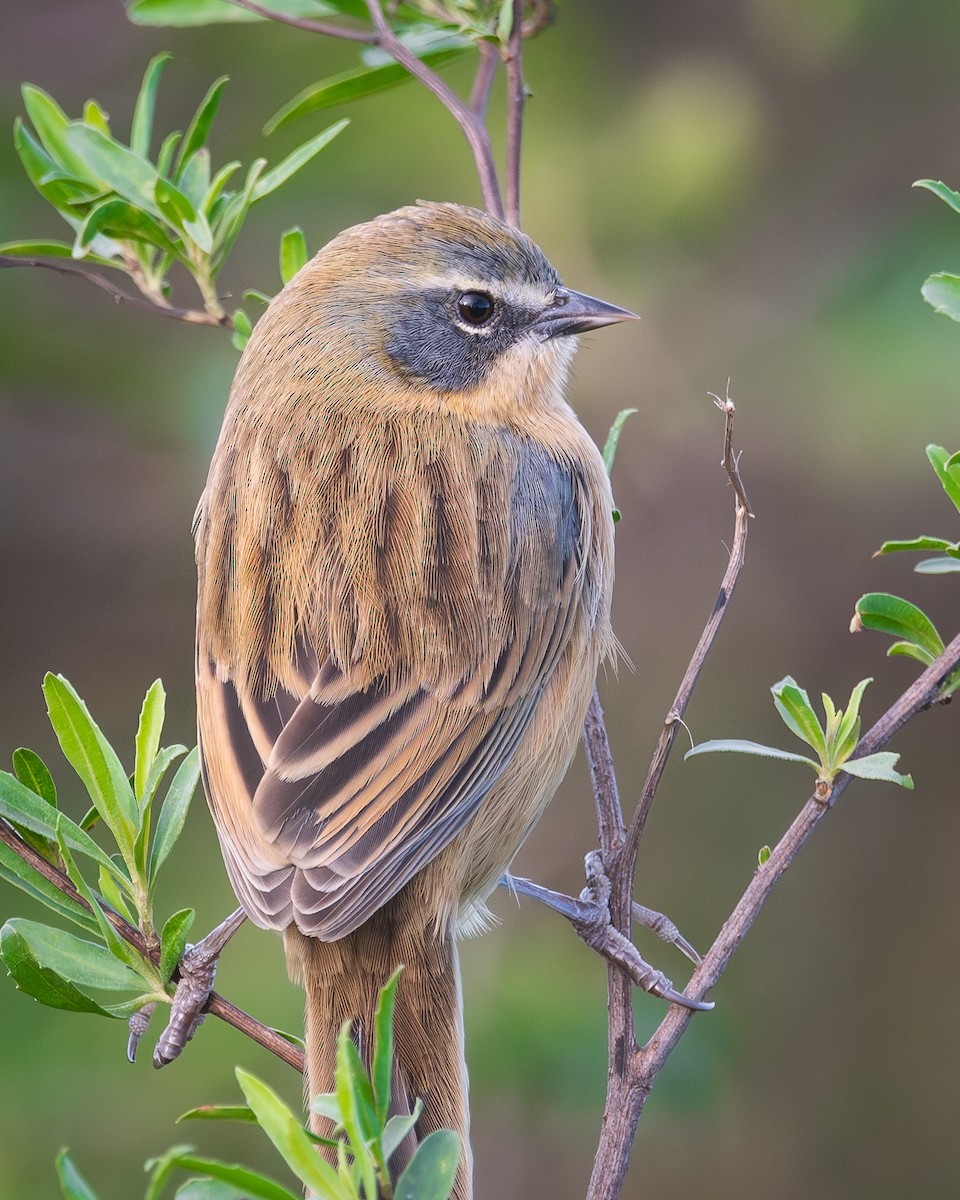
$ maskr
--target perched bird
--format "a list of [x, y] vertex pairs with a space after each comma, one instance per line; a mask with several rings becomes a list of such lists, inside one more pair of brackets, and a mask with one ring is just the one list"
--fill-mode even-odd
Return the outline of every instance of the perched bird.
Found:
[[306, 988], [308, 1095], [332, 1089], [336, 1033], [347, 1019], [365, 1055], [378, 991], [399, 964], [393, 1110], [424, 1102], [416, 1137], [444, 1126], [459, 1132], [464, 1148], [454, 1196], [466, 1200], [472, 1193], [456, 935], [483, 927], [488, 897], [563, 778], [576, 745], [599, 663], [615, 646], [609, 617], [613, 574], [612, 498], [602, 458], [562, 394], [577, 335], [634, 315], [568, 289], [532, 240], [479, 211], [452, 204], [420, 203], [342, 232], [277, 295], [254, 330], [238, 368], [198, 514], [197, 689], [204, 783], [231, 881], [248, 916], [258, 926], [284, 931], [289, 970]]

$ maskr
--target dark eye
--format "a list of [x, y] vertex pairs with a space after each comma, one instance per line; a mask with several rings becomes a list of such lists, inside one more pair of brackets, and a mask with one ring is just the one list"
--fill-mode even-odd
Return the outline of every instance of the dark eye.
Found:
[[487, 293], [470, 291], [462, 294], [459, 298], [457, 304], [457, 310], [461, 318], [470, 325], [479, 326], [489, 321], [493, 314], [495, 307], [493, 299]]

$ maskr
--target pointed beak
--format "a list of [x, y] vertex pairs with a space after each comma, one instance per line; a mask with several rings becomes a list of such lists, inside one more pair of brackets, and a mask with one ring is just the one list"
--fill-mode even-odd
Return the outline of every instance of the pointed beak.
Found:
[[564, 288], [558, 288], [553, 302], [536, 317], [532, 327], [540, 332], [544, 339], [581, 333], [624, 321], [640, 320], [638, 316], [630, 311], [579, 292]]

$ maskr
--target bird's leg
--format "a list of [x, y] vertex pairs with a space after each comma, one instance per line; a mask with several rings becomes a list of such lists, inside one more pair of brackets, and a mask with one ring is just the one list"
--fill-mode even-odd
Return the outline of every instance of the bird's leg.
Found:
[[[642, 959], [632, 942], [613, 927], [610, 920], [609, 903], [611, 887], [598, 852], [592, 852], [586, 856], [585, 864], [588, 885], [577, 899], [518, 877], [506, 874], [500, 881], [501, 885], [519, 895], [525, 895], [542, 902], [570, 920], [581, 939], [603, 956], [621, 966], [639, 987], [670, 1002], [699, 1010], [708, 1010], [714, 1008], [713, 1002], [695, 1001], [683, 996], [663, 974], [653, 968]], [[665, 940], [674, 944], [695, 961], [700, 958], [668, 919], [650, 909], [634, 904], [632, 917], [640, 923], [647, 925]]]
[[[229, 940], [245, 921], [246, 917], [242, 909], [238, 909], [199, 942], [186, 948], [175, 972], [177, 985], [167, 1026], [159, 1038], [153, 1054], [153, 1065], [158, 1069], [177, 1058], [202, 1022], [205, 1008], [213, 988], [218, 958]], [[145, 1009], [131, 1018], [128, 1056], [133, 1062], [139, 1038], [145, 1030], [150, 1013]]]

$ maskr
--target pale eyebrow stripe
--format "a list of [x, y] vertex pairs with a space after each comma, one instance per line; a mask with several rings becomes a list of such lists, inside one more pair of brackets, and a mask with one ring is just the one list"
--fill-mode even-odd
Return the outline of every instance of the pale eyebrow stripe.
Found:
[[425, 290], [438, 288], [462, 291], [479, 291], [523, 308], [538, 308], [554, 300], [557, 288], [552, 286], [548, 291], [541, 285], [530, 283], [481, 280], [475, 277], [452, 275], [432, 275], [418, 279], [418, 284]]

